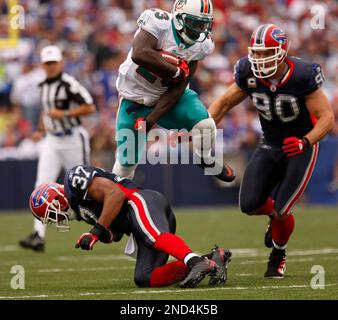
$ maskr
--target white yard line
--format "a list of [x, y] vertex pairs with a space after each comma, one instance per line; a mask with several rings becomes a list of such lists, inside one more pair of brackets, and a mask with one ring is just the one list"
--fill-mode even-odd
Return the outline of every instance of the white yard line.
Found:
[[95, 271], [99, 271], [118, 270], [130, 270], [135, 268], [134, 266], [130, 266], [120, 267], [113, 266], [111, 267], [102, 267], [82, 268], [62, 268], [42, 269], [38, 269], [37, 272], [40, 273], [50, 273], [69, 272], [80, 272]]
[[[193, 289], [157, 290], [150, 289], [148, 290], [123, 291], [117, 292], [85, 292], [66, 295], [62, 294], [48, 295], [49, 294], [35, 295], [13, 296], [0, 296], [0, 299], [25, 299], [48, 298], [64, 297], [75, 296], [105, 296], [128, 295], [136, 295], [170, 293], [180, 293], [195, 292], [218, 291], [225, 291], [248, 290], [276, 289], [287, 289], [308, 288], [311, 286], [307, 285], [296, 285], [282, 286], [275, 285], [271, 286], [247, 287], [222, 287]], [[331, 283], [324, 286], [327, 287], [338, 286], [338, 283]]]

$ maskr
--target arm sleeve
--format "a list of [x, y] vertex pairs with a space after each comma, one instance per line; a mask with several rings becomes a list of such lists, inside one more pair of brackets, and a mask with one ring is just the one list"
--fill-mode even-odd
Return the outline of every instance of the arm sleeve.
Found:
[[241, 77], [241, 72], [242, 62], [240, 58], [236, 63], [234, 67], [234, 76], [233, 76], [236, 83], [239, 88], [246, 91], [246, 89], [243, 83], [243, 81]]
[[325, 81], [325, 77], [324, 76], [320, 65], [316, 63], [315, 63], [311, 65], [311, 70], [308, 83], [308, 86], [305, 92], [305, 95], [308, 95], [315, 91], [322, 86]]

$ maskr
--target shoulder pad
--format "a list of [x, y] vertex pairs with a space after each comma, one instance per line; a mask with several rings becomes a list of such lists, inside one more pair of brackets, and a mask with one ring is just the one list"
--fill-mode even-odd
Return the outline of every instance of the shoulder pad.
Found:
[[246, 80], [250, 75], [252, 73], [251, 69], [251, 65], [249, 61], [247, 56], [240, 58], [236, 63], [234, 67], [234, 78], [236, 82], [236, 83], [241, 89], [246, 90]]
[[209, 55], [213, 52], [215, 48], [215, 44], [213, 39], [211, 35], [209, 36], [208, 36], [206, 40], [203, 43], [203, 50], [205, 55]]
[[171, 26], [171, 16], [168, 12], [158, 9], [148, 9], [143, 12], [137, 21], [138, 26], [158, 38], [160, 34], [164, 31], [169, 29]]
[[298, 80], [297, 86], [300, 91], [305, 95], [309, 95], [310, 94], [322, 86], [325, 81], [325, 77], [324, 76], [320, 65], [316, 63], [309, 63], [305, 62], [300, 59], [293, 58], [292, 60], [295, 65], [295, 70], [296, 74], [295, 75]]
[[85, 199], [89, 187], [93, 179], [97, 172], [95, 168], [93, 167], [79, 165], [75, 167], [74, 167], [70, 170], [67, 173], [65, 177], [64, 184], [65, 185], [67, 184], [71, 193], [82, 199]]

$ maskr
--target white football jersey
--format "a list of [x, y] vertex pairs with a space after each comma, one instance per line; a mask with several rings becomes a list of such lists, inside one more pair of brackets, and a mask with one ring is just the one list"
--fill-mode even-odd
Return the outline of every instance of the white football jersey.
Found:
[[[197, 42], [192, 45], [186, 45], [181, 42], [173, 25], [171, 14], [159, 9], [151, 9], [143, 12], [137, 22], [139, 27], [135, 34], [135, 37], [141, 29], [145, 30], [154, 36], [158, 40], [156, 49], [170, 52], [189, 62], [202, 59], [213, 52], [214, 48], [214, 43], [210, 36], [204, 42]], [[132, 48], [126, 59], [119, 69], [119, 75], [116, 84], [120, 96], [129, 100], [148, 106], [154, 106], [162, 95], [168, 88], [160, 78], [136, 64], [131, 60], [132, 52]]]

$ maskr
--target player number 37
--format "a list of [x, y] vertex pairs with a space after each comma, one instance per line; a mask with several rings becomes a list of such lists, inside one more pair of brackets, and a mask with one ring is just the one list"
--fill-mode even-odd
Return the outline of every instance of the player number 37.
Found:
[[74, 172], [74, 174], [72, 180], [72, 185], [74, 188], [78, 188], [78, 186], [81, 190], [85, 190], [86, 189], [88, 184], [88, 180], [90, 176], [90, 173], [86, 171], [85, 170], [82, 166], [78, 166]]

